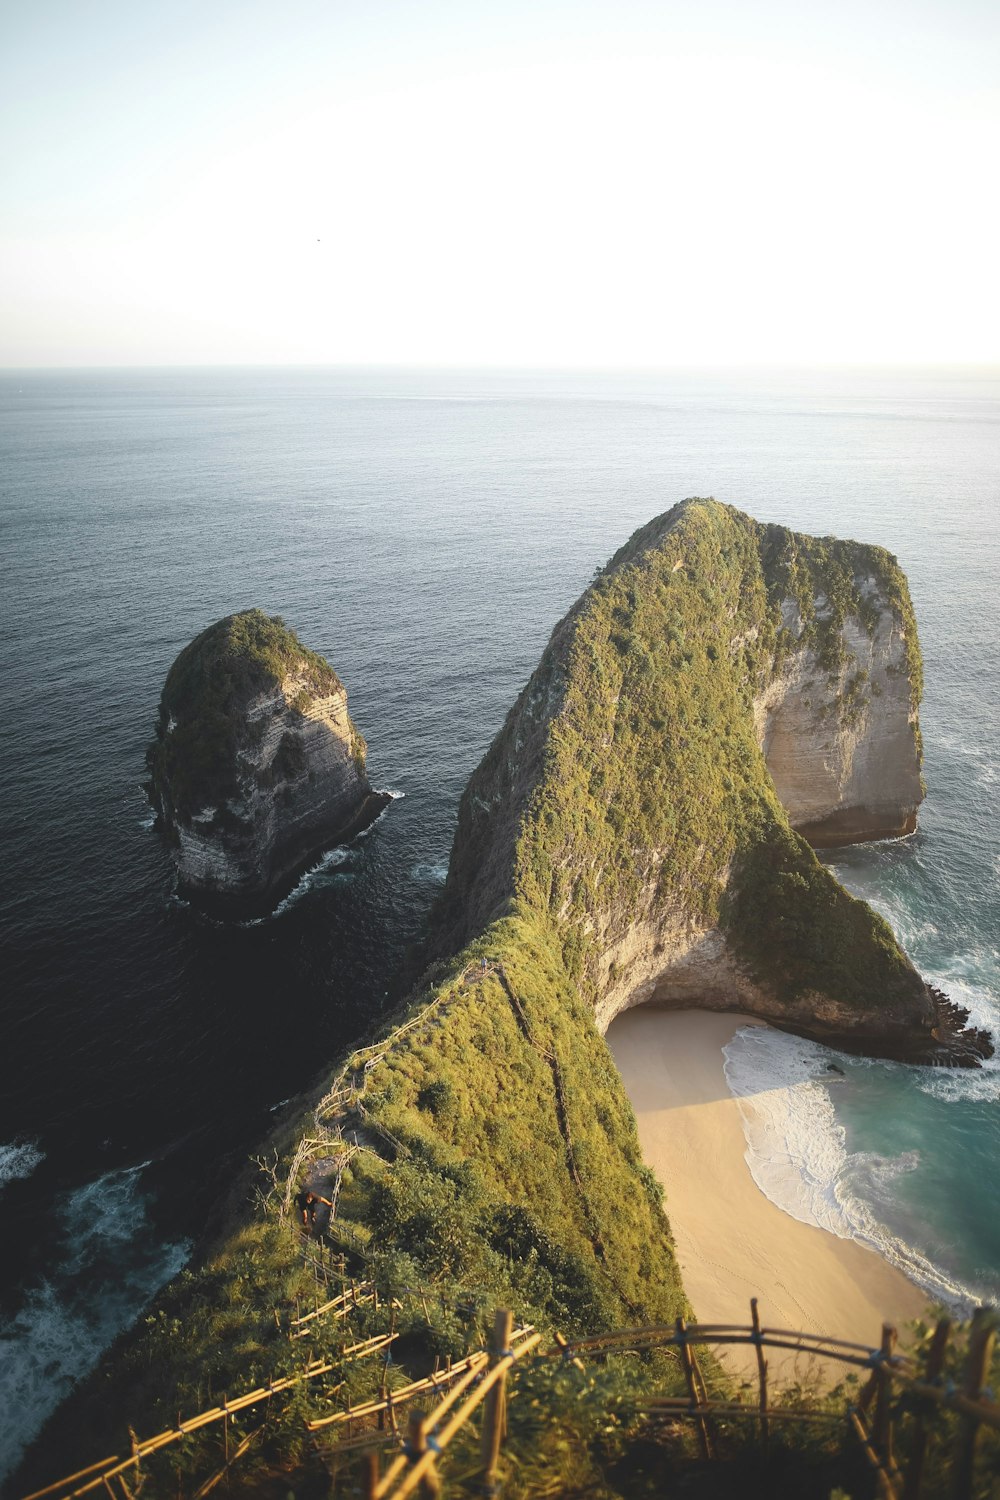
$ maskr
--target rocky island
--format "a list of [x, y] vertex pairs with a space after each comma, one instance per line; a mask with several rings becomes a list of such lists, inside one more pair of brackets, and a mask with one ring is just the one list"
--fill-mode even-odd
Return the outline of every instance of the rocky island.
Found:
[[150, 797], [175, 862], [180, 893], [204, 909], [243, 916], [267, 910], [319, 852], [354, 835], [375, 818], [388, 799], [371, 788], [365, 772], [366, 744], [349, 716], [345, 686], [322, 657], [306, 648], [280, 619], [254, 609], [226, 617], [206, 629], [180, 653], [165, 681], [154, 739], [148, 753]]
[[[377, 1374], [350, 1361], [360, 1338], [393, 1337], [393, 1380], [417, 1379], [481, 1343], [496, 1305], [551, 1335], [664, 1323], [690, 1315], [659, 1183], [643, 1161], [633, 1112], [602, 1032], [621, 1009], [648, 1003], [733, 1010], [877, 1055], [975, 1067], [992, 1045], [920, 977], [879, 915], [845, 892], [809, 845], [912, 831], [920, 799], [920, 657], [906, 580], [892, 556], [878, 548], [797, 535], [710, 500], [689, 500], [648, 524], [624, 546], [562, 621], [462, 798], [447, 885], [432, 922], [428, 968], [397, 1012], [288, 1109], [244, 1185], [244, 1199], [213, 1225], [193, 1263], [56, 1417], [35, 1454], [33, 1473], [50, 1479], [54, 1433], [66, 1468], [127, 1447], [126, 1422], [144, 1435], [280, 1374], [295, 1382], [295, 1401], [271, 1403], [257, 1474], [261, 1484], [311, 1472], [302, 1444], [303, 1417], [321, 1419], [370, 1393]], [[377, 1289], [345, 1325], [298, 1309], [313, 1305], [315, 1256], [289, 1233], [294, 1194], [305, 1182], [331, 1205], [322, 1240], [344, 1276]], [[187, 668], [168, 692], [153, 766], [162, 806], [192, 814], [235, 802], [240, 739], [218, 785], [189, 792], [171, 771]], [[157, 1478], [144, 1470], [147, 1494], [195, 1492], [219, 1457], [191, 1440]], [[577, 1455], [586, 1420], [574, 1394], [545, 1417], [550, 1451]], [[269, 702], [280, 721], [284, 663], [237, 702]], [[633, 1362], [623, 1377], [632, 1391], [671, 1372]]]

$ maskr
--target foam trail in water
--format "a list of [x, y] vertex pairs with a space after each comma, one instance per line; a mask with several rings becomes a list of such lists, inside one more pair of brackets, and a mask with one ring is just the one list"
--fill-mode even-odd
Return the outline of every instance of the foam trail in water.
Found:
[[976, 1303], [976, 1292], [956, 1280], [881, 1223], [869, 1204], [887, 1199], [892, 1179], [917, 1167], [920, 1155], [908, 1151], [893, 1159], [873, 1153], [847, 1153], [844, 1130], [837, 1121], [830, 1093], [823, 1080], [832, 1063], [849, 1062], [819, 1044], [759, 1026], [740, 1029], [723, 1050], [726, 1079], [740, 1109], [747, 1146], [746, 1159], [755, 1183], [770, 1200], [794, 1218], [871, 1247], [931, 1296], [965, 1313]]
[[312, 890], [322, 887], [333, 872], [348, 860], [350, 851], [347, 847], [339, 846], [326, 852], [300, 876], [295, 886], [270, 914], [238, 924], [242, 926], [256, 926], [268, 922], [292, 909], [294, 905]]
[[0, 1144], [0, 1192], [6, 1182], [27, 1178], [44, 1159], [45, 1153], [33, 1142], [14, 1142], [9, 1144]]
[[160, 1241], [151, 1232], [146, 1213], [146, 1201], [139, 1187], [142, 1166], [109, 1173], [61, 1198], [53, 1228], [63, 1245], [45, 1281], [30, 1290], [20, 1310], [0, 1326], [4, 1355], [0, 1367], [0, 1407], [7, 1415], [0, 1434], [0, 1478], [14, 1469], [25, 1448], [79, 1377], [88, 1373], [117, 1334], [130, 1325], [155, 1292], [185, 1264], [190, 1248], [186, 1243]]
[[[264, 916], [247, 920], [238, 924], [244, 927], [253, 927], [269, 922], [291, 910], [307, 893], [328, 883], [327, 878], [333, 870], [348, 860], [353, 846], [368, 836], [381, 821], [388, 809], [388, 804], [370, 824], [353, 838], [350, 846], [338, 846], [326, 852], [300, 876], [293, 888], [273, 910]], [[385, 789], [377, 793], [394, 801], [405, 797], [404, 792]]]

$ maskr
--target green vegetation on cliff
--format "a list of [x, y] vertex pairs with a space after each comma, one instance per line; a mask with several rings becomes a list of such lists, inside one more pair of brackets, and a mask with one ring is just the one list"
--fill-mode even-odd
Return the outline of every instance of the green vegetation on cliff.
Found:
[[[704, 929], [719, 927], [758, 981], [786, 1001], [818, 993], [853, 1007], [905, 1005], [922, 987], [888, 927], [865, 903], [850, 898], [791, 827], [773, 786], [757, 737], [752, 704], [793, 642], [782, 618], [782, 602], [794, 597], [803, 620], [805, 644], [828, 666], [840, 659], [842, 621], [851, 614], [870, 632], [886, 603], [897, 617], [918, 675], [919, 655], [905, 581], [894, 559], [881, 549], [795, 535], [711, 500], [689, 501], [640, 530], [614, 558], [556, 632], [537, 671], [463, 796], [455, 853], [438, 919], [443, 931], [465, 935], [515, 899], [548, 916], [560, 933], [567, 970], [592, 1000], [598, 996], [600, 955], [635, 923], [668, 908]], [[525, 780], [520, 765], [534, 755], [537, 773]]]
[[248, 700], [278, 685], [292, 669], [306, 679], [293, 705], [304, 712], [314, 696], [329, 695], [341, 689], [342, 683], [323, 657], [305, 647], [279, 616], [270, 617], [257, 608], [223, 618], [199, 634], [178, 656], [167, 677], [161, 698], [156, 737], [146, 757], [157, 794], [169, 786], [175, 813], [187, 819], [207, 805], [218, 804], [237, 794], [237, 753], [240, 734], [245, 733], [244, 712]]
[[[543, 1329], [576, 1332], [671, 1320], [688, 1312], [659, 1187], [642, 1161], [633, 1114], [594, 1017], [602, 948], [658, 907], [725, 932], [744, 963], [781, 994], [823, 993], [868, 1008], [921, 985], [885, 923], [844, 892], [790, 827], [771, 784], [754, 729], [752, 701], [785, 648], [781, 602], [793, 596], [817, 646], [850, 613], [865, 623], [872, 575], [917, 649], [902, 576], [888, 554], [793, 536], [712, 501], [690, 501], [635, 534], [565, 619], [463, 798], [449, 878], [437, 920], [439, 958], [396, 1019], [407, 1028], [347, 1058], [272, 1138], [273, 1167], [259, 1179], [252, 1212], [241, 1211], [58, 1418], [80, 1463], [116, 1444], [126, 1420], [142, 1432], [323, 1355], [333, 1367], [275, 1415], [266, 1462], [293, 1466], [302, 1457], [302, 1417], [372, 1393], [374, 1370], [342, 1361], [344, 1343], [389, 1327], [388, 1297], [401, 1298], [390, 1384], [425, 1373], [439, 1356], [458, 1355], [484, 1338], [492, 1307], [505, 1304]], [[167, 683], [157, 755], [168, 756], [188, 714], [200, 770], [183, 795], [192, 808], [213, 795], [234, 701], [305, 653], [281, 624], [254, 612], [214, 626], [181, 655]], [[289, 1320], [313, 1286], [280, 1199], [303, 1178], [304, 1162], [340, 1162], [338, 1209], [329, 1244], [344, 1254], [346, 1275], [374, 1279], [383, 1298], [344, 1325], [317, 1319], [307, 1340], [289, 1341]], [[670, 1388], [671, 1365], [637, 1365], [621, 1386]], [[175, 1457], [182, 1474], [206, 1472], [195, 1443]], [[566, 1417], [567, 1450], [592, 1439]], [[316, 688], [327, 688], [333, 673], [315, 657]]]

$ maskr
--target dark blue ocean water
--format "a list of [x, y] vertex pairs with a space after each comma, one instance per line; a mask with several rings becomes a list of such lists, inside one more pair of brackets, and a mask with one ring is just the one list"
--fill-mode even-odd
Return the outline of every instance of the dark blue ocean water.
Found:
[[[68, 1385], [71, 1359], [93, 1358], [176, 1265], [228, 1174], [266, 1129], [271, 1112], [379, 1014], [444, 873], [459, 793], [567, 606], [635, 527], [688, 494], [715, 494], [763, 519], [888, 545], [909, 573], [928, 674], [923, 719], [930, 793], [917, 837], [891, 848], [856, 849], [837, 861], [842, 878], [883, 905], [919, 962], [988, 1024], [1000, 1017], [1000, 645], [1000, 371], [571, 374], [313, 370], [0, 373], [0, 517], [3, 531], [0, 887], [3, 915], [2, 1096], [0, 1100], [0, 1400], [16, 1413], [0, 1446], [0, 1473]], [[161, 683], [178, 649], [213, 619], [253, 604], [280, 615], [344, 677], [376, 784], [402, 793], [367, 838], [311, 876], [274, 919], [249, 927], [211, 925], [179, 903], [139, 785]], [[1000, 1283], [998, 1072], [938, 1081], [920, 1071], [859, 1064], [834, 1102], [834, 1199], [875, 1218], [888, 1246], [905, 1243], [957, 1286]]]

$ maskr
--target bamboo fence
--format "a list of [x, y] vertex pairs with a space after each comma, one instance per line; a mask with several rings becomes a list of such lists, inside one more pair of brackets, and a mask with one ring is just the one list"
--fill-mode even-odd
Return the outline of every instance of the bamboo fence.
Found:
[[[972, 1494], [977, 1438], [983, 1425], [1000, 1432], [1000, 1406], [986, 1386], [997, 1332], [997, 1314], [980, 1308], [972, 1319], [960, 1387], [943, 1375], [952, 1328], [947, 1317], [937, 1323], [923, 1370], [895, 1349], [895, 1329], [884, 1324], [878, 1348], [811, 1333], [761, 1326], [756, 1299], [751, 1300], [751, 1325], [687, 1325], [685, 1320], [571, 1339], [557, 1335], [554, 1349], [539, 1354], [540, 1334], [528, 1326], [515, 1329], [510, 1311], [497, 1312], [492, 1351], [477, 1350], [461, 1362], [390, 1392], [384, 1384], [376, 1399], [305, 1422], [309, 1434], [347, 1426], [347, 1437], [330, 1451], [336, 1454], [368, 1449], [366, 1500], [404, 1500], [418, 1489], [425, 1496], [438, 1492], [437, 1462], [462, 1428], [484, 1407], [480, 1454], [482, 1485], [488, 1491], [495, 1481], [506, 1425], [504, 1389], [510, 1368], [531, 1353], [543, 1364], [558, 1361], [583, 1368], [585, 1360], [658, 1348], [678, 1350], [687, 1395], [652, 1396], [637, 1404], [646, 1417], [694, 1422], [703, 1461], [716, 1459], [715, 1418], [755, 1421], [765, 1450], [774, 1422], [847, 1422], [871, 1468], [878, 1493], [887, 1500], [919, 1500], [930, 1439], [929, 1420], [938, 1409], [958, 1417], [948, 1459], [954, 1500], [969, 1500]], [[313, 1361], [300, 1371], [212, 1408], [144, 1441], [133, 1438], [131, 1455], [102, 1460], [28, 1496], [24, 1500], [70, 1500], [98, 1489], [117, 1495], [110, 1482], [117, 1477], [124, 1497], [131, 1495], [123, 1476], [151, 1454], [218, 1421], [226, 1421], [226, 1463], [194, 1493], [197, 1500], [211, 1492], [250, 1447], [260, 1427], [245, 1435], [231, 1454], [228, 1447], [228, 1417], [333, 1370], [344, 1361], [385, 1351], [397, 1336], [389, 1332], [347, 1347], [335, 1361]], [[868, 1381], [846, 1411], [804, 1411], [773, 1404], [764, 1349], [790, 1350], [870, 1372]], [[752, 1345], [757, 1353], [757, 1400], [750, 1403], [710, 1397], [697, 1358], [698, 1346]], [[429, 1414], [411, 1410], [404, 1439], [397, 1421], [397, 1410], [427, 1392], [440, 1398]], [[300, 1324], [354, 1305], [356, 1287], [299, 1320]], [[909, 1457], [904, 1469], [896, 1458], [896, 1441], [903, 1423], [909, 1424]], [[381, 1477], [379, 1450], [391, 1444], [400, 1450]]]

